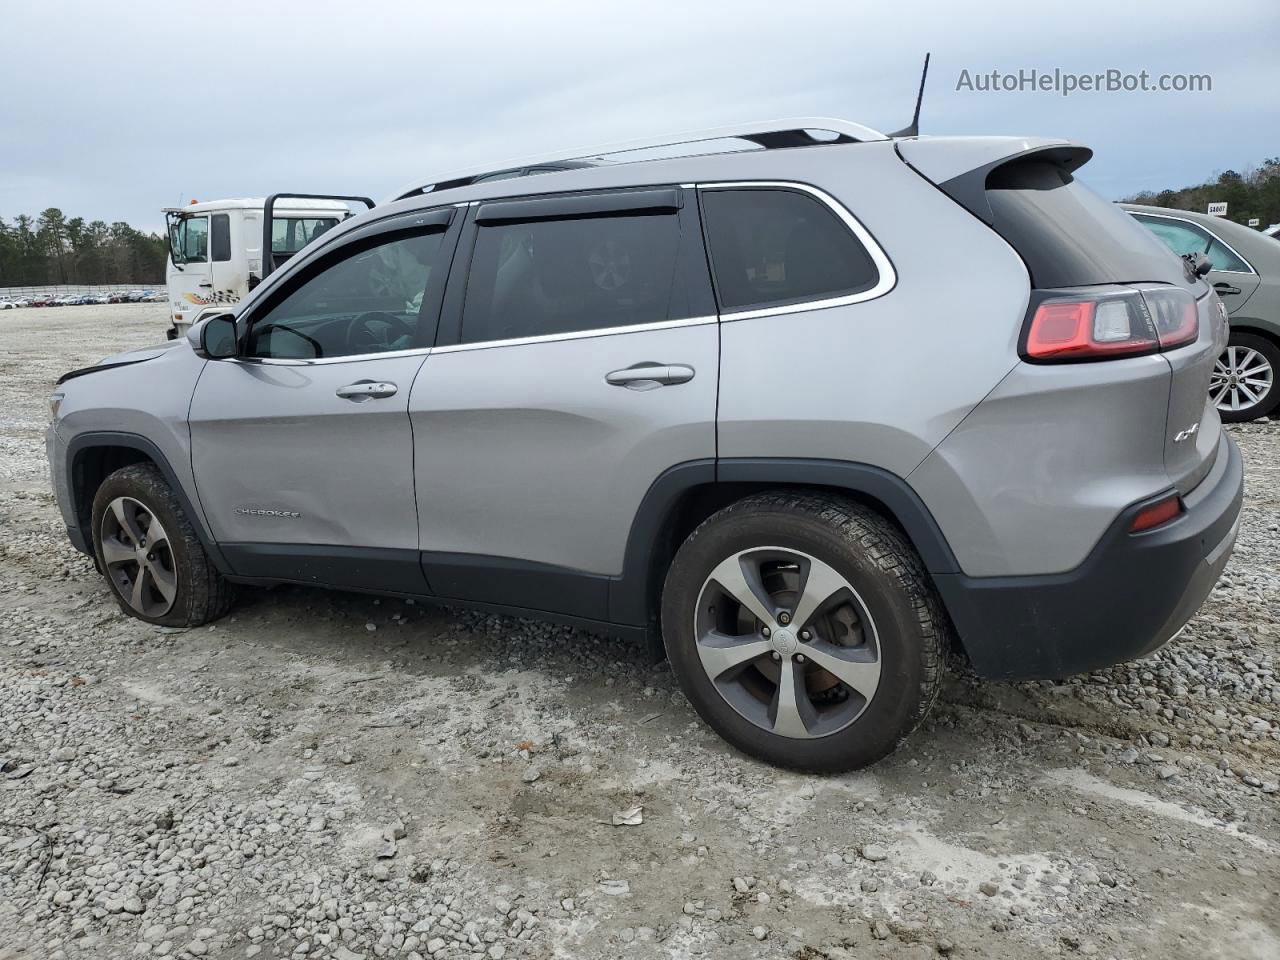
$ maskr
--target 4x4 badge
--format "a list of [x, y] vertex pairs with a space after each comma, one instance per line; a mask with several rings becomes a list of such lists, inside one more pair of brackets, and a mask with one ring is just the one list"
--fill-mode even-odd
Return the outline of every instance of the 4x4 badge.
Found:
[[1199, 423], [1198, 421], [1188, 428], [1177, 433], [1174, 438], [1174, 443], [1179, 443], [1194, 436], [1198, 429]]

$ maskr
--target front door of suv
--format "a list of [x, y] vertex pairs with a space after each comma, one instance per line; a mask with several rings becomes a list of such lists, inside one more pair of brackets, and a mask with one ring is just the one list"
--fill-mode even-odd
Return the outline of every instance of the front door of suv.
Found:
[[238, 575], [421, 593], [425, 588], [418, 561], [411, 430], [408, 414], [409, 392], [435, 334], [444, 280], [460, 224], [450, 231], [451, 208], [372, 224], [321, 250], [248, 308], [243, 320], [241, 357], [208, 362], [198, 382], [189, 414], [194, 472], [201, 503], [223, 552]]
[[443, 597], [508, 605], [606, 620], [610, 579], [622, 573], [627, 538], [641, 501], [658, 476], [674, 465], [701, 460], [709, 472], [715, 455], [715, 416], [718, 374], [718, 329], [695, 207], [677, 187], [488, 202], [473, 206], [461, 242], [437, 344], [414, 385], [409, 407], [414, 432], [420, 539], [426, 575], [433, 591]]

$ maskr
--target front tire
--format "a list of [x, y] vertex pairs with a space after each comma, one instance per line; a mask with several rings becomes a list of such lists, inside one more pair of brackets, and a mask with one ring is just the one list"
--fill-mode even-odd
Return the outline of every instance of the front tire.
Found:
[[1223, 422], [1242, 422], [1265, 417], [1280, 405], [1280, 346], [1267, 338], [1251, 333], [1232, 331], [1227, 348], [1216, 362], [1210, 378], [1210, 396]]
[[662, 600], [663, 637], [674, 674], [699, 715], [724, 738], [744, 752], [775, 765], [819, 772], [838, 772], [872, 764], [892, 751], [925, 717], [940, 687], [949, 624], [914, 550], [891, 521], [851, 500], [812, 494], [781, 492], [753, 496], [726, 507], [701, 524], [680, 547], [667, 575]]
[[173, 627], [196, 626], [221, 617], [232, 605], [232, 588], [212, 564], [177, 496], [153, 464], [143, 463], [123, 467], [107, 477], [94, 496], [91, 518], [93, 544], [98, 565], [124, 613], [146, 622]]

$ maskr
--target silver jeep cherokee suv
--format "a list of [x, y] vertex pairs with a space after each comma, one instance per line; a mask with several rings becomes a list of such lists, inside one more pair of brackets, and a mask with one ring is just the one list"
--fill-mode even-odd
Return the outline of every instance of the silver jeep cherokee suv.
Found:
[[528, 613], [662, 641], [680, 685], [703, 718], [736, 747], [772, 763], [814, 770], [845, 770], [882, 758], [919, 723], [937, 694], [947, 648], [954, 643], [985, 678], [1054, 678], [1144, 655], [1175, 635], [1213, 587], [1234, 543], [1242, 489], [1242, 462], [1206, 394], [1211, 370], [1228, 337], [1224, 310], [1213, 290], [1129, 216], [1072, 179], [1091, 151], [1066, 141], [1011, 138], [890, 138], [854, 123], [809, 119], [716, 131], [681, 141], [685, 156], [580, 156], [444, 178], [336, 226], [261, 284], [236, 313], [207, 320], [170, 345], [121, 355], [61, 379], [47, 445], [58, 502], [74, 545], [93, 556], [125, 611], [152, 624], [198, 625], [227, 611], [233, 584], [303, 583]]

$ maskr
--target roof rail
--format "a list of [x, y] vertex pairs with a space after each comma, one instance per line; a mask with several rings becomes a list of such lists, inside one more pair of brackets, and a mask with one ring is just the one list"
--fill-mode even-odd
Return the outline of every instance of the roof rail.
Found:
[[[724, 139], [744, 140], [767, 149], [834, 143], [845, 143], [888, 140], [885, 134], [860, 124], [831, 118], [791, 118], [715, 128], [682, 134], [635, 140], [488, 165], [483, 167], [449, 172], [397, 192], [391, 200], [400, 200], [408, 197], [471, 184], [487, 177], [499, 175], [520, 176], [536, 172], [528, 168], [539, 167], [567, 169], [573, 166], [585, 166], [584, 161], [610, 159], [614, 162], [629, 162], [624, 158], [617, 160], [617, 155]], [[831, 137], [813, 136], [815, 132], [835, 135]]]

